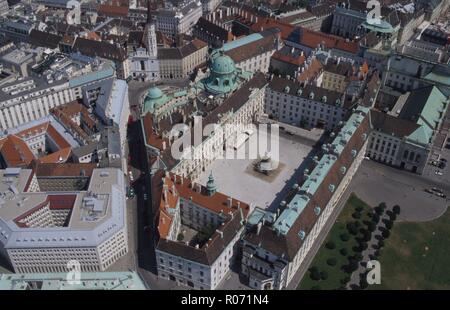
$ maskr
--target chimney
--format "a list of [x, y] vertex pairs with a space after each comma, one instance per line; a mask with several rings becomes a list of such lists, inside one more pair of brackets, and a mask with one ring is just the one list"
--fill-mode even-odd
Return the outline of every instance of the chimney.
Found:
[[217, 229], [216, 232], [218, 232], [223, 240], [223, 231]]
[[260, 231], [262, 227], [262, 222], [259, 222], [257, 225], [257, 229], [256, 234], [259, 235], [260, 233]]
[[167, 193], [168, 187], [165, 183], [163, 186], [163, 197], [166, 204], [167, 204], [167, 198], [168, 200]]

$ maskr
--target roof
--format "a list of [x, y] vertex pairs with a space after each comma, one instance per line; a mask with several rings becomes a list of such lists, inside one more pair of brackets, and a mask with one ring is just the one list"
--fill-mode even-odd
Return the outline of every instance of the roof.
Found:
[[397, 117], [382, 112], [377, 110], [370, 110], [370, 121], [372, 129], [383, 132], [385, 134], [394, 136], [398, 138], [402, 138], [407, 136], [413, 133], [419, 126], [419, 125], [414, 122], [397, 118]]
[[[160, 203], [159, 207], [160, 213], [158, 227], [158, 231], [161, 238], [157, 246], [157, 250], [162, 251], [185, 258], [186, 259], [210, 266], [222, 252], [225, 247], [231, 242], [243, 225], [243, 222], [250, 211], [250, 205], [233, 198], [229, 207], [229, 197], [216, 191], [212, 196], [207, 196], [207, 188], [198, 184], [194, 184], [188, 179], [173, 174], [165, 175], [160, 174], [159, 187]], [[209, 241], [201, 247], [197, 248], [178, 242], [167, 239], [167, 234], [172, 224], [172, 217], [170, 212], [166, 211], [167, 208], [176, 209], [180, 199], [189, 200], [199, 206], [222, 216], [224, 220], [224, 224], [216, 228], [221, 232], [216, 232], [211, 236]]]
[[29, 39], [29, 43], [33, 45], [46, 47], [51, 48], [53, 49], [58, 47], [59, 42], [62, 40], [62, 36], [57, 35], [46, 32], [33, 29], [30, 33]]
[[409, 120], [415, 122], [423, 128], [415, 132], [410, 138], [413, 141], [423, 145], [431, 144], [431, 139], [441, 123], [447, 107], [447, 98], [436, 86], [428, 86], [412, 91], [399, 115], [399, 118]]
[[128, 6], [115, 6], [106, 4], [103, 4], [99, 5], [98, 10], [99, 15], [103, 15], [115, 17], [128, 17], [128, 10], [129, 10]]
[[281, 38], [283, 39], [287, 39], [288, 37], [294, 29], [294, 26], [284, 22], [271, 18], [259, 18], [258, 22], [252, 25], [251, 28], [254, 32], [259, 32], [267, 29], [274, 28], [278, 28], [281, 32]]
[[33, 169], [37, 178], [46, 177], [68, 177], [66, 176], [79, 177], [81, 176], [86, 177], [91, 177], [96, 166], [96, 163], [66, 163], [62, 164], [58, 163], [36, 163]]
[[332, 105], [338, 105], [342, 107], [344, 103], [343, 98], [343, 94], [338, 92], [308, 84], [309, 85], [303, 85], [299, 81], [292, 80], [285, 78], [274, 76], [269, 83], [268, 88], [274, 91], [291, 95], [296, 96], [307, 99], [311, 99], [311, 95], [313, 94], [312, 100], [325, 103]]
[[260, 39], [253, 41], [249, 43], [242, 44], [234, 48], [229, 48], [225, 53], [232, 58], [234, 62], [238, 63], [257, 56], [258, 55], [265, 53], [269, 51], [275, 51], [277, 48], [277, 42], [275, 36], [267, 36]]
[[285, 260], [292, 261], [295, 257], [303, 243], [300, 233], [306, 236], [311, 232], [322, 211], [327, 205], [333, 195], [334, 189], [338, 187], [352, 163], [357, 153], [363, 146], [369, 130], [369, 124], [367, 114], [369, 109], [359, 108], [349, 119], [336, 137], [331, 146], [332, 151], [322, 156], [306, 181], [302, 182], [302, 176], [298, 182], [299, 188], [293, 188], [287, 195], [286, 203], [288, 207], [282, 212], [272, 227], [263, 225], [258, 233], [251, 230], [243, 239], [254, 246], [270, 252]]
[[144, 283], [136, 272], [82, 272], [80, 275], [80, 284], [67, 282], [67, 273], [43, 273], [21, 274], [4, 274], [0, 275], [0, 290], [71, 290], [78, 289], [83, 290], [87, 289], [92, 290], [143, 290], [147, 289]]
[[101, 41], [96, 41], [82, 38], [78, 37], [75, 42], [72, 50], [77, 51], [85, 55], [93, 57], [100, 57], [105, 58], [110, 60], [123, 61], [127, 58], [126, 51], [122, 48], [110, 43]]
[[197, 22], [197, 23], [194, 27], [194, 29], [198, 29], [198, 31], [206, 32], [209, 36], [214, 36], [217, 40], [227, 42], [229, 39], [229, 31], [209, 21], [205, 18], [204, 17], [200, 17], [200, 18]]
[[349, 41], [340, 37], [335, 36], [316, 31], [302, 27], [299, 27], [294, 30], [286, 40], [287, 41], [306, 46], [312, 49], [316, 48], [320, 45], [324, 46], [327, 49], [333, 49], [333, 48], [354, 54], [358, 52], [359, 47], [357, 42]]

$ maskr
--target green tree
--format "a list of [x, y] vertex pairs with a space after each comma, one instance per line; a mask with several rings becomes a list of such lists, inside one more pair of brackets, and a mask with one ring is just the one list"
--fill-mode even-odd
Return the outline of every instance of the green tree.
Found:
[[325, 247], [331, 250], [335, 248], [335, 243], [332, 241], [328, 241], [330, 242], [327, 242], [325, 246], [327, 246]]
[[399, 215], [401, 211], [401, 209], [399, 205], [395, 205], [393, 208], [393, 210], [392, 210], [394, 214]]
[[338, 263], [337, 262], [336, 258], [331, 258], [327, 259], [327, 264], [330, 266], [334, 266]]

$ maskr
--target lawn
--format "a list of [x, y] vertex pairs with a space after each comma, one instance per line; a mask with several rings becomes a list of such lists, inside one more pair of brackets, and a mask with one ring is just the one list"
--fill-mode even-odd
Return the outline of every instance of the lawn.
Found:
[[450, 289], [450, 264], [447, 263], [450, 256], [450, 209], [447, 212], [439, 218], [433, 221], [420, 223], [404, 222], [398, 222], [394, 224], [390, 238], [386, 240], [386, 246], [381, 251], [380, 259], [381, 269], [381, 285], [373, 285], [368, 287], [372, 289]]
[[[356, 237], [348, 233], [346, 226], [348, 222], [356, 221], [352, 216], [358, 206], [363, 209], [362, 216], [359, 220], [362, 224], [362, 222], [370, 219], [368, 215], [371, 211], [370, 207], [362, 201], [354, 194], [352, 194], [346, 204], [329, 233], [327, 237], [316, 255], [310, 267], [316, 266], [320, 271], [324, 271], [328, 274], [328, 278], [325, 280], [313, 280], [311, 277], [311, 272], [307, 271], [304, 276], [297, 289], [304, 289], [306, 290], [319, 288], [322, 289], [337, 289], [342, 286], [341, 280], [348, 276], [350, 276], [341, 268], [348, 263], [348, 256], [355, 254], [353, 247], [357, 244]], [[327, 260], [331, 258], [335, 258], [337, 263], [334, 267], [327, 264]], [[342, 241], [340, 237], [343, 233], [348, 234], [350, 238], [348, 241]], [[335, 245], [335, 249], [330, 249], [325, 246], [331, 240]], [[348, 254], [344, 256], [339, 252], [343, 248], [347, 248]]]

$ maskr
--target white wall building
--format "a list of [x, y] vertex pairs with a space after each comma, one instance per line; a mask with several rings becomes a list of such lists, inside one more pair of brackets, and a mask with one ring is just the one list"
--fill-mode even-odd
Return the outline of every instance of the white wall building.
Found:
[[156, 29], [164, 34], [168, 36], [176, 37], [178, 34], [191, 33], [192, 29], [202, 15], [202, 6], [201, 2], [197, 1], [193, 1], [179, 8], [163, 9], [157, 12], [156, 19]]
[[[128, 251], [125, 190], [125, 181], [120, 169], [94, 169], [87, 191], [73, 192], [40, 192], [38, 186], [31, 186], [37, 182], [31, 169], [13, 169], [0, 170], [0, 188], [4, 198], [0, 207], [0, 251], [11, 263], [16, 273], [31, 273], [64, 272], [69, 271], [67, 264], [71, 260], [79, 261], [82, 272], [89, 272], [104, 271]], [[22, 205], [20, 209], [13, 207], [18, 204]], [[64, 220], [54, 220], [64, 216]]]
[[271, 117], [279, 121], [289, 124], [303, 127], [309, 129], [317, 127], [332, 130], [338, 125], [340, 121], [344, 120], [348, 112], [348, 108], [344, 104], [344, 94], [311, 85], [302, 86], [299, 82], [277, 77], [273, 77], [267, 88], [265, 98], [265, 112]]

